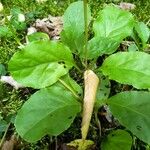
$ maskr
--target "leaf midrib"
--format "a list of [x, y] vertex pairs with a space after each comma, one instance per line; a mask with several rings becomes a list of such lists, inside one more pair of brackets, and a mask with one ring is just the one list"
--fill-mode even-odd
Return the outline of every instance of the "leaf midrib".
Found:
[[[117, 69], [120, 70], [127, 70], [128, 71], [135, 72], [139, 74], [141, 74], [148, 77], [149, 78], [150, 78], [150, 74], [147, 74], [143, 72], [137, 71], [139, 70], [136, 70], [132, 69], [134, 70], [126, 68], [122, 68], [118, 66], [116, 66], [113, 68], [114, 67], [107, 67], [107, 70], [110, 70], [110, 69], [115, 71]], [[115, 68], [116, 68], [115, 70], [114, 68]], [[108, 72], [109, 71], [107, 71], [107, 72]], [[120, 72], [121, 72], [122, 71], [120, 71]]]
[[[24, 67], [16, 70], [10, 70], [13, 71], [18, 71], [32, 68], [35, 68], [42, 65], [48, 65], [54, 63], [55, 63], [59, 65], [66, 65], [67, 62], [69, 64], [70, 63], [71, 64], [70, 67], [72, 65], [73, 67], [73, 63], [65, 60], [60, 60], [56, 61], [51, 61], [38, 64], [36, 64], [33, 66], [25, 66], [27, 67], [23, 66]], [[59, 61], [64, 61], [65, 63], [66, 64], [58, 64]], [[67, 67], [69, 66], [68, 64]], [[16, 68], [15, 67], [15, 69], [16, 69]], [[65, 68], [64, 67], [64, 69], [65, 69]]]

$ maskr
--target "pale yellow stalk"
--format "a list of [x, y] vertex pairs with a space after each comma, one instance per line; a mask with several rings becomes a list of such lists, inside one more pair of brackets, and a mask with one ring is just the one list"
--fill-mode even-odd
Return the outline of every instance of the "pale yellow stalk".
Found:
[[84, 83], [85, 87], [84, 92], [84, 99], [83, 108], [82, 125], [81, 129], [82, 135], [82, 140], [86, 140], [87, 135], [89, 128], [90, 123], [93, 110], [95, 102], [97, 90], [99, 82], [99, 79], [95, 73], [91, 70], [86, 70], [84, 74]]

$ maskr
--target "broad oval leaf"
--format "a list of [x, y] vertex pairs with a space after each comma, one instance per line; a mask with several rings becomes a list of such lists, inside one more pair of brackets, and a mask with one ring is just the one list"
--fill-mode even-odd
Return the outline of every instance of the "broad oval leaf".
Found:
[[72, 94], [59, 84], [55, 84], [48, 88], [42, 89], [31, 96], [29, 100], [26, 102], [18, 113], [16, 119], [15, 123], [16, 129], [20, 136], [26, 140], [30, 142], [34, 142], [38, 140], [47, 134], [54, 136], [58, 135], [64, 131], [70, 126], [74, 119], [77, 113], [80, 112], [81, 108], [80, 109], [80, 104]]
[[101, 11], [100, 12], [98, 17], [94, 23], [93, 27], [95, 34], [95, 36], [100, 37], [108, 37], [113, 39], [114, 40], [118, 41], [122, 40], [126, 37], [130, 35], [131, 35], [134, 24], [134, 18], [130, 12], [123, 10], [120, 9], [116, 7], [112, 6], [106, 6], [106, 8]]
[[[78, 51], [79, 52], [81, 51], [84, 45], [84, 33], [85, 29], [84, 18], [84, 12], [83, 1], [79, 1], [72, 3], [67, 9], [64, 14], [63, 19], [63, 29], [64, 29], [61, 34], [61, 38], [64, 43], [69, 46], [72, 51], [74, 52]], [[91, 13], [89, 7], [88, 8], [87, 12], [88, 14], [87, 16], [88, 22], [89, 25], [91, 18]]]
[[43, 32], [35, 32], [31, 34], [26, 36], [27, 42], [29, 43], [37, 41], [41, 41], [41, 40], [45, 41], [50, 40], [49, 35]]
[[123, 130], [117, 129], [119, 130], [113, 131], [102, 141], [101, 145], [101, 149], [104, 150], [131, 150], [132, 142], [132, 138], [129, 133]]
[[33, 42], [29, 44], [24, 48], [20, 51], [15, 54], [14, 55], [11, 59], [9, 63], [9, 70], [15, 80], [25, 86], [31, 87], [39, 89], [39, 88], [43, 88], [51, 85], [57, 81], [60, 77], [68, 73], [69, 69], [73, 66], [74, 63], [73, 58], [71, 52], [68, 47], [67, 47], [60, 43], [51, 41], [36, 41], [38, 42]]
[[[88, 44], [87, 56], [89, 60], [90, 59], [97, 58], [97, 57], [102, 55], [105, 54], [110, 54], [116, 51], [118, 48], [120, 44], [120, 42], [118, 42], [112, 39], [105, 37], [95, 37], [89, 41]], [[83, 51], [83, 55], [82, 53], [83, 57], [85, 55]]]
[[146, 53], [142, 52], [121, 52], [114, 54], [105, 59], [105, 60], [101, 68], [101, 70], [105, 76], [106, 75], [109, 76], [110, 79], [114, 80], [123, 84], [128, 84], [134, 86], [135, 88], [142, 89], [150, 88], [150, 55]]
[[111, 54], [117, 50], [119, 46], [123, 39], [130, 35], [131, 35], [134, 25], [134, 19], [131, 13], [128, 12], [120, 9], [113, 6], [107, 6], [101, 11], [100, 12], [98, 17], [95, 21], [93, 25], [95, 36], [92, 40], [90, 40], [88, 44], [88, 48], [87, 55], [88, 59], [95, 59], [104, 54]]
[[135, 26], [135, 30], [140, 38], [144, 46], [148, 40], [150, 35], [150, 31], [148, 27], [146, 26], [147, 25], [142, 22], [138, 22]]
[[108, 104], [113, 115], [118, 119], [120, 123], [128, 129], [135, 135], [140, 139], [145, 142], [150, 144], [150, 116], [149, 118], [150, 112], [150, 92], [139, 91], [133, 91], [129, 92], [123, 92], [116, 95], [108, 99]]

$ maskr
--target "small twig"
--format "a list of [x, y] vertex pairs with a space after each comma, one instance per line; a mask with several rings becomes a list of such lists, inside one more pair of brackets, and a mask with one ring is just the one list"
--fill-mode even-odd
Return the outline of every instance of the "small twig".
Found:
[[146, 24], [147, 25], [149, 25], [150, 21], [149, 19]]
[[78, 73], [82, 73], [82, 70], [75, 64], [74, 67], [80, 72]]
[[7, 133], [11, 123], [9, 123], [2, 138], [0, 144], [0, 149], [1, 149], [5, 139]]
[[96, 123], [99, 129], [99, 135], [101, 138], [101, 124], [98, 118], [96, 110], [94, 114], [95, 116]]
[[55, 150], [57, 150], [57, 143], [58, 145], [57, 140], [57, 135], [55, 138]]

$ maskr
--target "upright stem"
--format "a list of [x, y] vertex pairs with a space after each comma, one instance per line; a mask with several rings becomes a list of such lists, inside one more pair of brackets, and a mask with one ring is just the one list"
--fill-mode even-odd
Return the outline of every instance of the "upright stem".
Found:
[[10, 122], [7, 126], [7, 127], [3, 136], [0, 142], [0, 149], [1, 149], [5, 140], [6, 135], [10, 126]]
[[88, 66], [87, 61], [87, 49], [88, 35], [88, 24], [87, 11], [87, 1], [89, 0], [84, 0], [84, 17], [85, 31], [85, 36], [84, 40], [85, 46], [84, 50], [85, 54], [85, 60], [86, 70], [87, 68], [87, 64]]
[[64, 81], [60, 79], [58, 81], [71, 92], [72, 92], [73, 95], [77, 98], [80, 103], [81, 101], [81, 100], [77, 93]]
[[99, 113], [96, 111], [94, 112], [95, 116], [95, 120], [97, 125], [99, 129], [99, 135], [101, 138], [101, 123], [97, 115]]

